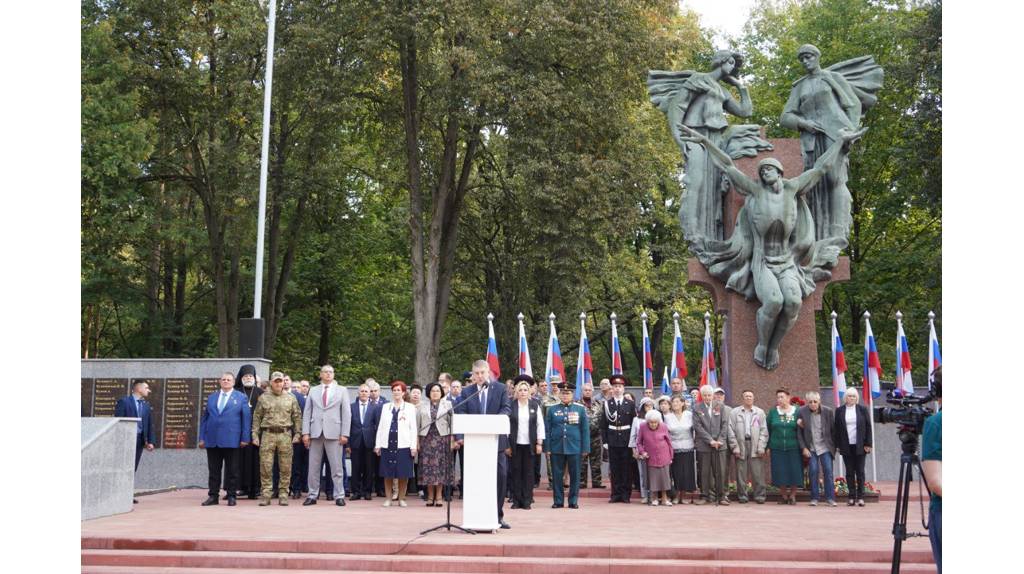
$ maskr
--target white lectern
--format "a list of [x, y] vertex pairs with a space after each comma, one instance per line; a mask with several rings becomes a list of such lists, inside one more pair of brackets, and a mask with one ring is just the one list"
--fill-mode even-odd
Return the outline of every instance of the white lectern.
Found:
[[463, 510], [463, 520], [462, 527], [471, 530], [495, 530], [499, 528], [497, 512], [497, 456], [499, 435], [507, 435], [510, 428], [509, 417], [505, 415], [454, 414], [453, 433], [464, 435]]

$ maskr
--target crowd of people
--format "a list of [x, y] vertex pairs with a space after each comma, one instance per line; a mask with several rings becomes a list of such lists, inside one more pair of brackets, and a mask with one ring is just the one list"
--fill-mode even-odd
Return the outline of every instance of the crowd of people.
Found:
[[[462, 437], [452, 432], [452, 413], [508, 415], [511, 431], [498, 442], [498, 515], [504, 528], [504, 501], [514, 509], [530, 509], [545, 465], [555, 508], [578, 508], [581, 487], [606, 488], [601, 462], [607, 461], [610, 472], [610, 503], [629, 503], [638, 490], [641, 502], [653, 506], [730, 504], [729, 482], [736, 483], [735, 501], [762, 504], [767, 500], [766, 469], [779, 493], [779, 504], [796, 504], [796, 489], [804, 487], [806, 462], [811, 505], [837, 506], [832, 464], [837, 450], [844, 458], [850, 505], [864, 506], [864, 462], [872, 447], [871, 419], [855, 388], [847, 389], [843, 404], [835, 409], [822, 405], [818, 392], [805, 393], [805, 406], [794, 405], [787, 388], [776, 390], [776, 406], [767, 412], [756, 406], [753, 390], [742, 390], [739, 406], [726, 406], [724, 390], [707, 386], [688, 391], [682, 378], [671, 381], [671, 394], [655, 397], [652, 389], [644, 389], [638, 399], [625, 390], [630, 381], [619, 373], [601, 381], [598, 387], [586, 382], [577, 401], [574, 386], [555, 377], [549, 386], [523, 374], [505, 383], [494, 381], [486, 361], [477, 361], [459, 380], [444, 372], [424, 387], [397, 380], [389, 382], [390, 399], [382, 396], [380, 383], [367, 378], [350, 398], [350, 388], [339, 384], [330, 365], [320, 367], [318, 386], [276, 371], [262, 383], [251, 365], [244, 365], [237, 374], [222, 373], [218, 389], [206, 399], [200, 420], [199, 447], [206, 450], [209, 470], [207, 506], [259, 498], [262, 506], [303, 498], [306, 506], [324, 499], [344, 507], [347, 500], [382, 498], [382, 506], [408, 506], [408, 497], [418, 497], [431, 507], [462, 494]], [[124, 401], [126, 410], [145, 408], [144, 389], [136, 388]], [[140, 443], [149, 444], [140, 421]]]

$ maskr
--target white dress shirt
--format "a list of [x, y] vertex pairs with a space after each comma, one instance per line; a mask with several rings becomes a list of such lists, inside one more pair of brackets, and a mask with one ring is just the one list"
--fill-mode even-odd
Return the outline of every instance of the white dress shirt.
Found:
[[857, 417], [856, 406], [852, 406], [847, 405], [845, 412], [845, 419], [847, 430], [849, 444], [854, 445], [857, 441]]
[[[530, 443], [529, 438], [529, 417], [530, 405], [528, 401], [525, 406], [517, 401], [518, 409], [518, 422], [516, 444], [523, 445], [527, 445]], [[537, 442], [543, 441], [546, 437], [545, 432], [545, 425], [543, 416], [538, 412], [537, 415]]]

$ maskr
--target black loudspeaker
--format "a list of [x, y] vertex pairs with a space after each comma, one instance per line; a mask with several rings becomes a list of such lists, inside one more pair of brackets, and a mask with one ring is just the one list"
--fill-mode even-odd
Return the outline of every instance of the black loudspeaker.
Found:
[[239, 349], [238, 356], [242, 358], [263, 358], [264, 350], [264, 320], [261, 318], [243, 318], [239, 320]]

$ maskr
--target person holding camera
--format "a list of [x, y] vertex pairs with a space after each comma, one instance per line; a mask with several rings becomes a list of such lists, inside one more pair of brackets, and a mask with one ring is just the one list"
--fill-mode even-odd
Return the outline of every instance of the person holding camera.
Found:
[[864, 506], [863, 494], [864, 490], [866, 455], [870, 453], [873, 445], [871, 424], [867, 408], [859, 404], [859, 394], [855, 387], [848, 387], [844, 396], [844, 404], [836, 409], [834, 420], [834, 434], [835, 445], [842, 455], [846, 468], [846, 478], [849, 495], [848, 506]]
[[927, 487], [930, 493], [929, 518], [929, 537], [937, 570], [941, 574], [941, 514], [942, 492], [942, 391], [941, 366], [934, 371], [932, 381], [932, 392], [936, 399], [939, 411], [925, 420], [922, 443], [922, 468]]

